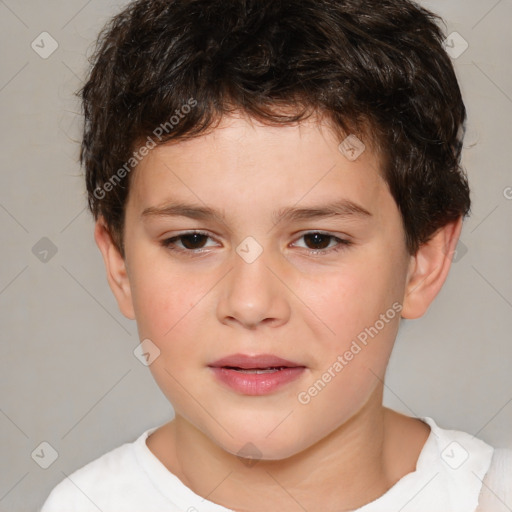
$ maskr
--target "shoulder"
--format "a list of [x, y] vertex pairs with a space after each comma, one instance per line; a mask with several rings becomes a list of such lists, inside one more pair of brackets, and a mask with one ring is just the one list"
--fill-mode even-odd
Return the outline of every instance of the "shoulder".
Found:
[[431, 417], [422, 417], [423, 420], [431, 426], [431, 434], [428, 439], [418, 461], [418, 469], [425, 479], [433, 478], [433, 482], [428, 486], [432, 494], [432, 500], [437, 504], [450, 503], [452, 512], [459, 512], [474, 511], [478, 505], [483, 480], [489, 469], [494, 452], [494, 448], [482, 440], [464, 431], [442, 428]]
[[482, 478], [488, 470], [493, 456], [494, 448], [479, 438], [464, 431], [442, 428], [431, 417], [424, 417], [421, 419], [431, 426], [430, 444], [431, 452], [439, 462], [440, 466], [446, 470], [449, 474], [458, 475], [466, 473], [473, 473]]
[[493, 465], [495, 464], [503, 469], [507, 469], [512, 472], [512, 448], [495, 448], [494, 453], [493, 461]]
[[495, 448], [489, 472], [490, 477], [501, 478], [508, 492], [509, 497], [512, 501], [512, 449], [506, 448]]
[[502, 510], [511, 510], [512, 504], [512, 449], [504, 448], [495, 448], [490, 467], [483, 481], [482, 490], [480, 498], [480, 508], [477, 510], [484, 510], [487, 512]]
[[83, 512], [93, 510], [109, 505], [109, 501], [115, 496], [129, 496], [136, 488], [144, 483], [144, 473], [137, 462], [134, 446], [146, 438], [151, 429], [138, 436], [140, 437], [134, 442], [126, 443], [106, 453], [67, 476], [53, 489], [42, 507], [41, 512]]

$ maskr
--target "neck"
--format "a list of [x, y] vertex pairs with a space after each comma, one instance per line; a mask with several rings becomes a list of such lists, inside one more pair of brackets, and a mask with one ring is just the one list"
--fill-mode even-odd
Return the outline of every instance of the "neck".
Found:
[[[429, 427], [417, 421], [382, 407], [382, 386], [355, 415], [327, 436], [305, 450], [283, 460], [242, 461], [238, 456], [228, 453], [179, 415], [167, 425], [158, 449], [156, 442], [147, 444], [173, 474], [197, 494], [225, 507], [240, 511], [280, 510], [285, 512], [303, 509], [330, 511], [354, 510], [376, 499], [387, 491], [398, 479], [415, 469], [417, 458], [428, 435]], [[169, 451], [168, 446], [173, 446], [175, 450]], [[167, 448], [162, 451], [163, 442]]]

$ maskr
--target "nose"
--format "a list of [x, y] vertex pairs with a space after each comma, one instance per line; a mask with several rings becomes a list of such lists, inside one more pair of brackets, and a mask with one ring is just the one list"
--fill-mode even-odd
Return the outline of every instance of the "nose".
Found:
[[217, 308], [218, 319], [222, 323], [253, 330], [262, 324], [276, 327], [287, 322], [290, 316], [289, 291], [285, 284], [287, 280], [283, 270], [279, 268], [275, 261], [272, 263], [264, 251], [258, 258], [250, 263], [246, 261], [236, 253], [233, 254], [233, 266], [223, 282]]

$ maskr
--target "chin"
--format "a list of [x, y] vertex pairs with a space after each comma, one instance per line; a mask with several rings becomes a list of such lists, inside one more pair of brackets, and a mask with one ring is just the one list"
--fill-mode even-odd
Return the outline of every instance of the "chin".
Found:
[[222, 436], [222, 439], [213, 439], [216, 444], [224, 450], [229, 453], [247, 461], [248, 467], [252, 461], [261, 460], [282, 460], [295, 455], [310, 446], [314, 442], [308, 443], [304, 437], [304, 433], [295, 432], [295, 430], [275, 428], [278, 422], [274, 422], [271, 427], [263, 423], [257, 425], [258, 428], [249, 429], [245, 428], [243, 431], [230, 431], [233, 437], [226, 434]]

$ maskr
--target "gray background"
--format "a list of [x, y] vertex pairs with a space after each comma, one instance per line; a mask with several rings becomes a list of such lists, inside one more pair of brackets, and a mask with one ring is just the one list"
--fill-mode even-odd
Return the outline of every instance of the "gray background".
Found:
[[[2, 337], [0, 423], [1, 442], [0, 511], [37, 511], [49, 492], [64, 476], [118, 445], [134, 440], [143, 430], [169, 420], [173, 411], [148, 371], [132, 353], [138, 342], [135, 324], [122, 317], [108, 287], [102, 261], [93, 239], [93, 222], [85, 207], [84, 186], [77, 160], [81, 124], [79, 106], [73, 92], [79, 88], [93, 40], [106, 19], [125, 3], [101, 0], [0, 1], [2, 64], [0, 72], [1, 143], [0, 160], [0, 237], [2, 260], [0, 276], [0, 308]], [[511, 0], [438, 0], [421, 3], [444, 16], [447, 22], [446, 34], [458, 31], [470, 47], [454, 60], [468, 110], [469, 122], [463, 162], [472, 184], [473, 214], [464, 224], [459, 250], [446, 285], [424, 319], [403, 323], [388, 372], [385, 404], [409, 415], [433, 417], [441, 427], [468, 431], [495, 446], [512, 447], [512, 376], [511, 367], [512, 293], [512, 228], [512, 189], [510, 125], [512, 114], [511, 32], [512, 4]], [[42, 47], [40, 34], [45, 30], [58, 42], [58, 49], [45, 60], [30, 47], [33, 40]], [[48, 463], [51, 451], [43, 446], [31, 455], [46, 440], [59, 454], [48, 470], [35, 463]], [[43, 52], [52, 48], [45, 38]]]

